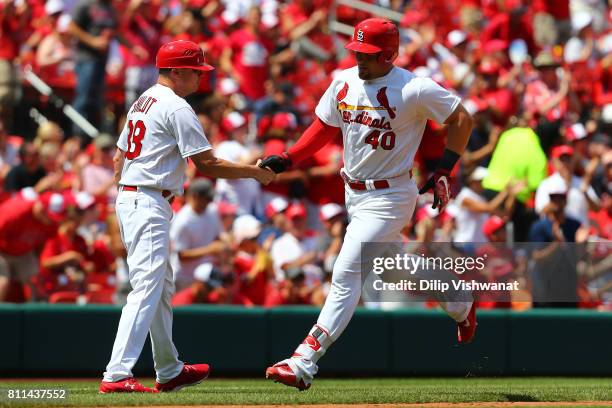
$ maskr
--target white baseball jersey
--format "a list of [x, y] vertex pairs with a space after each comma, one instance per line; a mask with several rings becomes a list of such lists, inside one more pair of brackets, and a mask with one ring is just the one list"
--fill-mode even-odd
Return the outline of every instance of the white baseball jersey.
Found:
[[156, 84], [143, 93], [133, 105], [128, 113], [126, 123], [117, 143], [118, 148], [126, 152], [124, 165], [119, 184], [154, 188], [162, 190], [169, 190], [177, 194], [182, 194], [183, 184], [185, 180], [186, 158], [195, 154], [212, 148], [205, 136], [201, 125], [194, 111], [185, 100], [177, 95], [168, 87]]
[[440, 123], [445, 121], [460, 103], [460, 99], [430, 79], [417, 77], [411, 72], [395, 66], [386, 76], [366, 81], [359, 78], [357, 66], [341, 72], [336, 76], [316, 107], [315, 113], [325, 124], [341, 128], [344, 142], [344, 167], [348, 176], [358, 180], [387, 179], [406, 174], [412, 167], [414, 157], [419, 146], [428, 118]]

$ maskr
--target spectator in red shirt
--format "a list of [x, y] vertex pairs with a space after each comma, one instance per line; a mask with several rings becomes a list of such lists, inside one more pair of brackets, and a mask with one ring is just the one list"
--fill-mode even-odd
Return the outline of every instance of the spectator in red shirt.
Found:
[[230, 45], [222, 55], [221, 62], [224, 71], [236, 78], [239, 84], [241, 92], [251, 101], [255, 101], [265, 96], [265, 83], [269, 76], [269, 59], [274, 47], [273, 43], [263, 35], [260, 29], [261, 21], [261, 12], [258, 6], [254, 6], [249, 9], [244, 27], [231, 34], [230, 39]]
[[83, 292], [85, 275], [94, 271], [94, 265], [90, 258], [90, 251], [86, 242], [76, 231], [79, 226], [82, 213], [72, 209], [71, 214], [60, 224], [57, 234], [46, 241], [40, 255], [40, 270], [38, 284], [41, 291], [40, 295], [46, 298], [58, 291], [72, 291]]
[[287, 271], [287, 279], [279, 283], [275, 289], [271, 291], [267, 297], [264, 306], [269, 307], [273, 307], [283, 305], [298, 305], [311, 304], [313, 289], [307, 285], [304, 273], [300, 268], [294, 268]]
[[0, 204], [0, 302], [4, 301], [10, 280], [16, 280], [24, 285], [29, 284], [30, 278], [38, 274], [38, 260], [35, 251], [43, 245], [48, 239], [56, 234], [59, 223], [64, 219], [67, 209], [66, 199], [63, 195], [55, 193], [46, 193], [40, 196], [29, 189]]
[[68, 14], [63, 14], [57, 21], [56, 25], [51, 32], [42, 39], [37, 49], [35, 59], [40, 71], [41, 78], [45, 81], [53, 86], [68, 88], [73, 88], [75, 81], [74, 73], [75, 61], [75, 55], [73, 49], [72, 39], [68, 32], [68, 28], [71, 18]]
[[550, 148], [560, 137], [560, 130], [561, 122], [568, 110], [568, 96], [570, 80], [570, 73], [564, 70], [558, 73], [559, 61], [548, 51], [542, 51], [534, 61], [534, 65], [538, 72], [537, 79], [527, 84], [523, 100], [525, 115], [531, 126], [535, 127], [543, 150], [547, 153]]
[[108, 134], [104, 133], [96, 137], [93, 142], [93, 152], [91, 162], [84, 166], [81, 172], [82, 186], [83, 190], [88, 192], [97, 198], [98, 202], [104, 206], [109, 203], [113, 202], [118, 193], [114, 178], [113, 165], [113, 156], [115, 148], [115, 139]]
[[195, 269], [194, 274], [195, 281], [188, 287], [180, 291], [173, 297], [172, 306], [182, 306], [205, 303], [210, 304], [216, 304], [227, 303], [229, 292], [223, 285], [223, 277], [219, 271], [210, 263], [205, 263], [200, 265]]
[[512, 7], [510, 11], [501, 13], [492, 18], [484, 30], [481, 35], [481, 43], [485, 43], [493, 39], [505, 40], [509, 45], [513, 40], [520, 39], [524, 40], [527, 45], [530, 54], [534, 55], [537, 49], [533, 35], [533, 27], [528, 15], [526, 14], [527, 8], [523, 6]]
[[479, 67], [479, 83], [480, 91], [479, 93], [488, 106], [492, 122], [499, 127], [505, 128], [509, 120], [516, 112], [516, 103], [514, 95], [510, 89], [498, 86], [498, 79], [501, 68], [500, 64], [496, 61], [488, 58], [484, 58]]
[[273, 288], [271, 283], [274, 278], [274, 273], [271, 256], [267, 248], [269, 243], [260, 246], [257, 241], [257, 237], [261, 231], [261, 223], [254, 217], [250, 215], [242, 215], [234, 220], [233, 231], [235, 242], [238, 246], [236, 256], [234, 260], [234, 269], [236, 277], [238, 296], [246, 300], [245, 304], [264, 305], [266, 301], [266, 297], [271, 293]]
[[320, 3], [318, 8], [313, 0], [299, 0], [288, 3], [281, 13], [281, 23], [282, 29], [285, 35], [295, 46], [298, 56], [303, 57], [310, 57], [322, 61], [328, 61], [334, 54], [334, 47], [332, 39], [327, 32], [328, 10]]
[[123, 47], [123, 52], [125, 56], [125, 105], [128, 110], [137, 97], [156, 82], [158, 74], [155, 64], [155, 58], [160, 42], [162, 23], [158, 18], [159, 6], [147, 0], [131, 0], [123, 16], [122, 31], [132, 47]]

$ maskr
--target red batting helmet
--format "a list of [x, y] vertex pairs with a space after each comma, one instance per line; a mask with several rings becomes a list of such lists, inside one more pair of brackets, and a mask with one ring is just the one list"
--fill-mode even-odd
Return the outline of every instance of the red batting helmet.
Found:
[[352, 39], [344, 48], [358, 52], [372, 54], [381, 52], [385, 62], [390, 62], [395, 54], [398, 52], [399, 44], [399, 32], [397, 26], [389, 20], [381, 18], [370, 18], [360, 22], [356, 25]]
[[163, 44], [158, 51], [156, 58], [156, 68], [179, 68], [194, 69], [204, 71], [209, 71], [215, 69], [211, 66], [205, 63], [203, 50], [195, 43], [190, 41], [178, 40]]

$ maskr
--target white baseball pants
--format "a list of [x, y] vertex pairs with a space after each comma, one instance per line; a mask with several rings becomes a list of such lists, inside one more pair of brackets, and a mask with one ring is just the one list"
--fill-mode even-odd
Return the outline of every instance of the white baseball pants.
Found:
[[[418, 196], [418, 189], [415, 182], [405, 175], [406, 181], [398, 186], [387, 189], [364, 191], [355, 191], [347, 187], [345, 198], [350, 221], [348, 226], [341, 251], [334, 265], [331, 290], [322, 309], [316, 324], [309, 333], [306, 341], [298, 346], [295, 357], [283, 361], [307, 384], [311, 382], [313, 377], [318, 372], [317, 362], [324, 354], [331, 344], [339, 338], [351, 319], [361, 296], [362, 280], [369, 271], [362, 271], [362, 243], [373, 242], [399, 242], [401, 231], [413, 214]], [[449, 302], [441, 298], [440, 305], [455, 321], [463, 321], [468, 315], [472, 302]]]
[[127, 260], [130, 282], [133, 289], [127, 297], [127, 303], [123, 308], [111, 358], [104, 374], [104, 380], [113, 382], [132, 376], [132, 370], [140, 355], [148, 333], [150, 333], [157, 382], [164, 383], [175, 377], [182, 371], [183, 363], [178, 360], [178, 353], [172, 341], [172, 317], [171, 301], [174, 291], [173, 274], [169, 263], [170, 247], [169, 228], [173, 213], [167, 200], [163, 198], [159, 189], [139, 188], [137, 192], [121, 191], [117, 197], [116, 208], [122, 239], [127, 251]]

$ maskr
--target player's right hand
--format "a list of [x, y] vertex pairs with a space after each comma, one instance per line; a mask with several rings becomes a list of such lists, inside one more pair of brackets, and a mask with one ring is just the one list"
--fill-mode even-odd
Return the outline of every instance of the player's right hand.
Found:
[[273, 155], [265, 157], [259, 164], [260, 167], [267, 168], [278, 174], [287, 170], [291, 167], [292, 163], [289, 157], [285, 152], [280, 155]]

